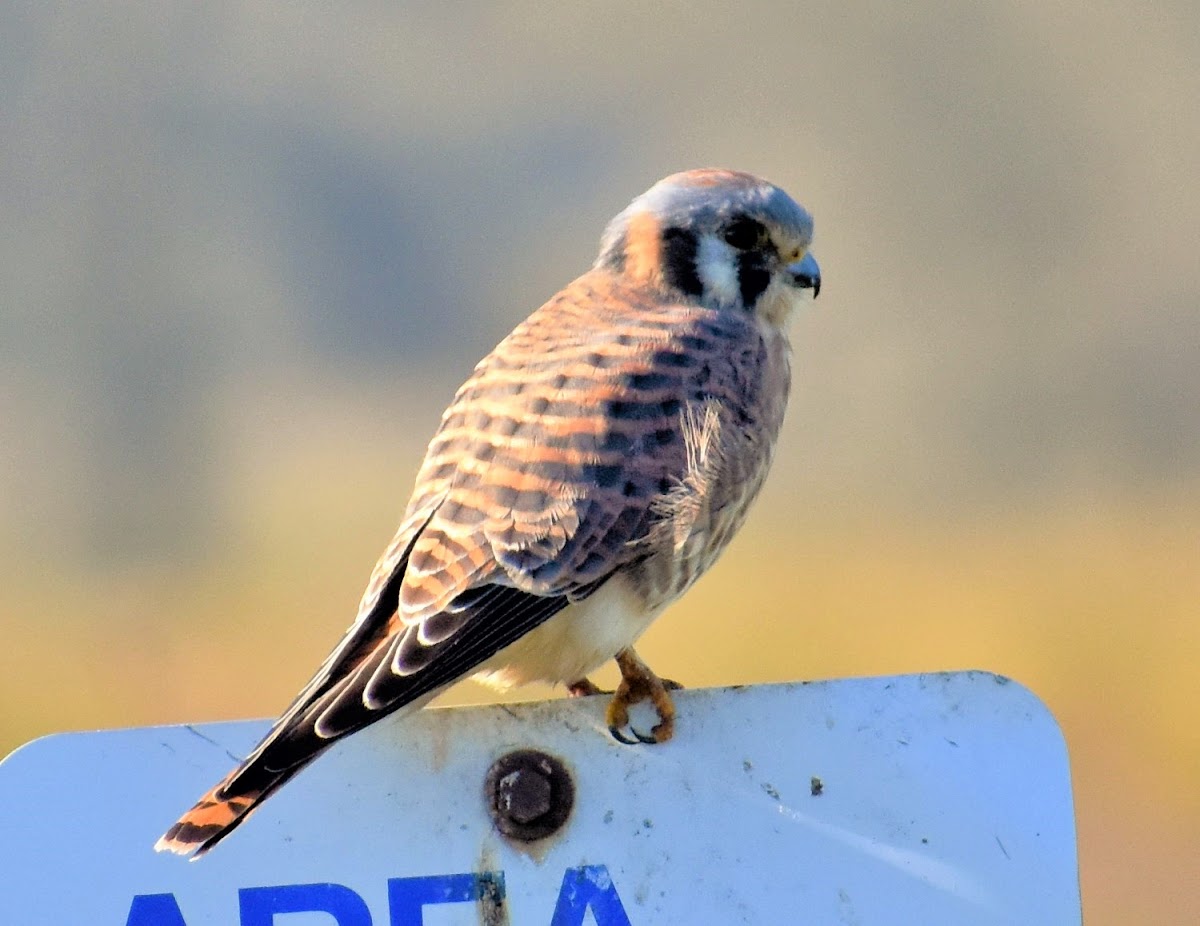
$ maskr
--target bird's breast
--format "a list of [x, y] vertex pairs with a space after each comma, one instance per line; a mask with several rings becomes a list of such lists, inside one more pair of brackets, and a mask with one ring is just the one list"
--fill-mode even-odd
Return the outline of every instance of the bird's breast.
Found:
[[747, 358], [741, 378], [746, 388], [734, 398], [718, 402], [701, 402], [687, 410], [694, 423], [684, 429], [689, 435], [689, 472], [658, 503], [661, 520], [651, 535], [653, 552], [634, 569], [635, 583], [650, 608], [661, 609], [681, 595], [716, 562], [745, 520], [768, 475], [786, 407], [790, 384], [790, 356], [786, 340], [781, 336], [765, 338], [760, 352]]

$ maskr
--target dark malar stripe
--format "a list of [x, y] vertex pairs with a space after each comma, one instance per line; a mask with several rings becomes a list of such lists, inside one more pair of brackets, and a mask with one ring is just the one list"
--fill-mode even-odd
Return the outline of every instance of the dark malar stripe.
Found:
[[688, 295], [699, 296], [703, 291], [703, 285], [697, 271], [697, 264], [699, 241], [696, 235], [689, 230], [677, 228], [667, 228], [662, 235], [662, 263], [665, 282], [671, 286]]
[[767, 269], [764, 255], [758, 251], [745, 251], [738, 254], [738, 275], [742, 306], [748, 310], [753, 308], [759, 298], [769, 285], [770, 281], [770, 274]]

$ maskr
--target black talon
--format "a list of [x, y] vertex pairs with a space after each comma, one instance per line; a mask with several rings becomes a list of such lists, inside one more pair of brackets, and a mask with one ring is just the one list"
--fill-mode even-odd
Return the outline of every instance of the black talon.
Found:
[[652, 734], [648, 736], [642, 734], [635, 729], [635, 728], [630, 727], [631, 732], [638, 742], [649, 745], [656, 745], [658, 742], [657, 738]]
[[619, 742], [626, 745], [636, 745], [640, 742], [645, 742], [635, 732], [635, 736], [638, 736], [638, 740], [629, 738], [616, 726], [610, 726], [609, 731], [613, 738]]

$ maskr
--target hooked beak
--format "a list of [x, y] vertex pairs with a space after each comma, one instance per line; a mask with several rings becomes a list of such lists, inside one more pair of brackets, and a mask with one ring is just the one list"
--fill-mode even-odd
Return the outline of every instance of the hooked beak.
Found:
[[794, 283], [798, 288], [807, 289], [812, 289], [814, 299], [818, 297], [821, 284], [821, 277], [819, 265], [811, 254], [806, 253], [802, 259], [788, 266], [788, 270], [792, 277]]

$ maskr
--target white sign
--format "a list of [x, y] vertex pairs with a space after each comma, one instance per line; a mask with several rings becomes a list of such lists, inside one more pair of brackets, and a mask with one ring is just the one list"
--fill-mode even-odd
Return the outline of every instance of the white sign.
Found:
[[[1019, 684], [982, 672], [677, 692], [677, 737], [666, 745], [629, 747], [613, 741], [603, 724], [605, 697], [502, 706], [429, 710], [369, 729], [338, 745], [285, 787], [224, 842], [195, 864], [151, 850], [157, 836], [267, 730], [261, 721], [54, 735], [27, 745], [0, 764], [0, 923], [54, 926], [442, 926], [513, 923], [528, 926], [642, 926], [646, 924], [923, 924], [1067, 924], [1081, 921], [1069, 770], [1062, 734], [1044, 706]], [[560, 759], [575, 791], [566, 820], [553, 834], [529, 843], [497, 831], [487, 797], [513, 778], [488, 771], [499, 758], [524, 748]]]

